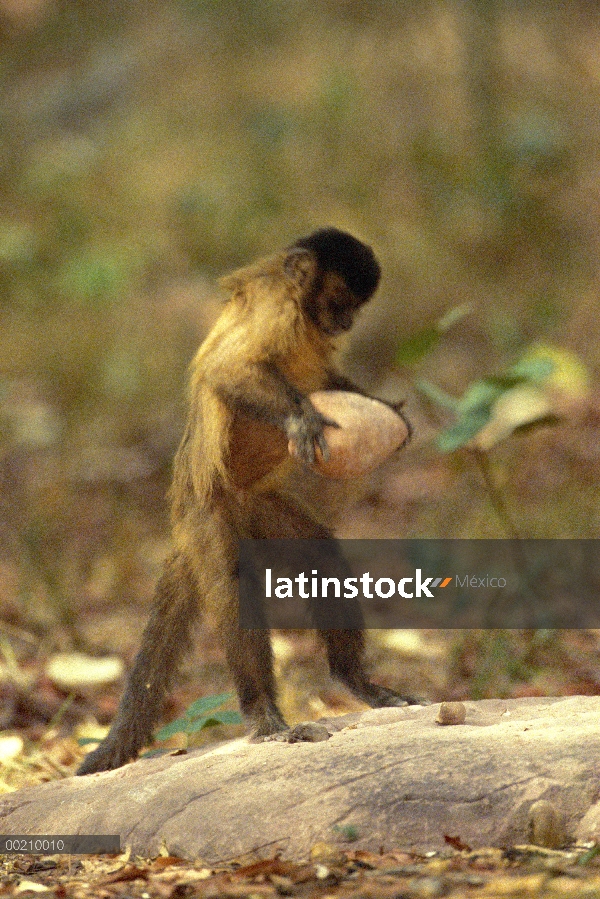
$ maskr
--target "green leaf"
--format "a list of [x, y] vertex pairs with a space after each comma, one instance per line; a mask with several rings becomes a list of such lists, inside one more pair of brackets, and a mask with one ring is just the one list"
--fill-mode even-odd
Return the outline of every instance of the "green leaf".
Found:
[[508, 374], [521, 381], [543, 382], [552, 374], [555, 369], [555, 364], [551, 359], [542, 357], [534, 358], [527, 358], [526, 356], [509, 369]]
[[[453, 398], [435, 385], [425, 380], [417, 382], [417, 388], [439, 406], [454, 413], [457, 420], [439, 435], [436, 442], [441, 452], [448, 453], [465, 446], [476, 437], [494, 419], [506, 396], [513, 396], [516, 402], [510, 407], [501, 406], [505, 415], [508, 408], [512, 415], [509, 425], [504, 424], [498, 435], [487, 429], [485, 440], [490, 446], [522, 424], [527, 424], [546, 416], [549, 411], [539, 398], [537, 385], [546, 383], [557, 366], [547, 349], [544, 353], [531, 351], [518, 362], [503, 373], [478, 380], [471, 384], [459, 399]], [[529, 395], [526, 391], [537, 392]]]
[[440, 339], [440, 333], [436, 327], [432, 326], [419, 331], [400, 343], [395, 358], [398, 365], [414, 365], [427, 355], [438, 343]]
[[219, 723], [225, 725], [235, 725], [242, 724], [244, 719], [238, 711], [234, 710], [223, 710], [223, 711], [215, 713], [215, 718], [217, 718]]
[[494, 402], [505, 392], [505, 388], [495, 383], [490, 379], [486, 379], [475, 382], [469, 386], [459, 401], [459, 410], [462, 415], [484, 411], [489, 412]]
[[434, 403], [440, 407], [458, 414], [460, 411], [460, 401], [448, 394], [436, 385], [424, 379], [419, 379], [416, 383], [416, 388], [425, 396]]
[[534, 343], [526, 352], [518, 364], [520, 368], [525, 365], [530, 372], [533, 365], [532, 381], [561, 395], [568, 400], [581, 400], [588, 396], [591, 385], [591, 376], [584, 362], [574, 353], [562, 347], [540, 343]]
[[187, 734], [191, 734], [196, 733], [206, 728], [217, 726], [222, 723], [218, 718], [218, 712], [211, 716], [204, 716], [190, 721], [187, 730]]
[[162, 727], [155, 735], [155, 740], [162, 741], [168, 739], [178, 733], [188, 733], [191, 721], [192, 720], [184, 716], [177, 719]]
[[226, 710], [221, 712], [215, 712], [213, 715], [201, 717], [189, 722], [187, 732], [189, 734], [198, 732], [205, 728], [221, 725], [230, 725], [242, 723], [242, 717], [238, 712], [231, 710]]
[[443, 452], [451, 452], [468, 444], [489, 421], [491, 417], [494, 405], [501, 395], [505, 392], [505, 388], [490, 378], [474, 382], [457, 402], [458, 411], [459, 415], [457, 421], [438, 436], [437, 441], [438, 448]]
[[462, 416], [458, 421], [439, 435], [436, 442], [441, 452], [448, 453], [467, 445], [487, 423], [491, 415], [491, 408], [479, 408], [481, 409], [471, 411]]
[[186, 718], [195, 718], [205, 714], [215, 708], [216, 708], [233, 699], [233, 693], [228, 692], [220, 694], [202, 697], [190, 704], [186, 711]]
[[449, 310], [434, 324], [419, 330], [399, 344], [396, 354], [396, 362], [400, 365], [413, 365], [420, 361], [437, 346], [443, 334], [472, 311], [469, 304], [462, 304]]
[[202, 697], [190, 704], [183, 716], [166, 725], [157, 732], [155, 739], [160, 741], [165, 740], [179, 733], [189, 734], [194, 733], [206, 727], [221, 724], [238, 724], [243, 722], [239, 712], [232, 710], [224, 710], [207, 716], [207, 713], [220, 706], [233, 698], [233, 694], [230, 692]]

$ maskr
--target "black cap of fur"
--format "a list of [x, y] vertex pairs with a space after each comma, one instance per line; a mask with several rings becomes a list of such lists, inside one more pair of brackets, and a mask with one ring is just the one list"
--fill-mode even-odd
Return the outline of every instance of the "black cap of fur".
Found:
[[375, 291], [378, 285], [381, 273], [379, 264], [371, 248], [347, 232], [331, 227], [318, 230], [306, 237], [298, 240], [293, 246], [306, 249], [314, 253], [322, 270], [335, 272], [343, 278], [349, 289], [354, 295], [363, 300], [367, 300]]

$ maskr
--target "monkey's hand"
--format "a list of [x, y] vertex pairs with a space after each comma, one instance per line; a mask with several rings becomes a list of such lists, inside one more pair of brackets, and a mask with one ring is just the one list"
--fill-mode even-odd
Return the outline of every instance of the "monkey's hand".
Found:
[[326, 426], [340, 428], [337, 423], [319, 413], [309, 401], [305, 400], [302, 405], [301, 411], [289, 414], [285, 420], [284, 428], [287, 438], [294, 443], [297, 455], [305, 464], [312, 465], [315, 461], [316, 446], [319, 449], [325, 462], [329, 459], [329, 449], [323, 431]]

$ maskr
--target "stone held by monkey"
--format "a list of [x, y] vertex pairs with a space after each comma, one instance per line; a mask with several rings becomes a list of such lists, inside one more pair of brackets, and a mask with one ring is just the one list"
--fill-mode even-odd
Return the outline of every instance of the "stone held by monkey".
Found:
[[[79, 775], [117, 768], [129, 761], [149, 742], [177, 667], [191, 647], [191, 631], [201, 611], [211, 613], [233, 677], [242, 711], [258, 739], [288, 729], [277, 705], [269, 631], [240, 629], [238, 610], [238, 541], [243, 538], [331, 538], [332, 531], [318, 508], [323, 489], [307, 499], [298, 493], [298, 467], [313, 466], [317, 449], [325, 460], [329, 456], [323, 428], [337, 424], [320, 414], [308, 398], [312, 391], [339, 390], [364, 393], [333, 367], [335, 337], [349, 330], [358, 311], [373, 295], [380, 280], [380, 268], [372, 249], [346, 232], [330, 227], [312, 233], [281, 252], [231, 274], [221, 281], [231, 297], [192, 362], [187, 426], [175, 459], [171, 495], [174, 550], [164, 566], [142, 642], [110, 732], [82, 763]], [[320, 630], [331, 672], [359, 698], [374, 707], [416, 701], [369, 682], [363, 667], [364, 635], [361, 629]], [[288, 442], [294, 443], [296, 458], [287, 455]], [[391, 406], [405, 420], [409, 435], [410, 427], [399, 407]]]
[[[312, 392], [309, 398], [314, 407], [324, 416], [336, 422], [337, 427], [326, 426], [324, 431], [329, 457], [326, 461], [317, 448], [314, 466], [315, 471], [330, 478], [360, 478], [379, 466], [406, 443], [409, 433], [405, 420], [399, 416], [397, 412], [381, 401], [354, 392], [327, 390]], [[296, 447], [293, 439], [288, 446], [289, 453], [296, 456]]]

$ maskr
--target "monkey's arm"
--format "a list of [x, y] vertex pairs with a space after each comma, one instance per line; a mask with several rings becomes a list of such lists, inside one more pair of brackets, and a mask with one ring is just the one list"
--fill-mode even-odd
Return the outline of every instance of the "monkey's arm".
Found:
[[315, 462], [315, 447], [319, 448], [325, 460], [330, 456], [323, 430], [326, 425], [337, 427], [336, 423], [321, 415], [314, 407], [309, 398], [294, 386], [274, 362], [261, 362], [249, 367], [225, 380], [211, 383], [210, 378], [206, 378], [219, 397], [233, 410], [269, 423], [281, 429], [288, 439], [293, 439], [297, 447], [299, 457], [308, 465]]

